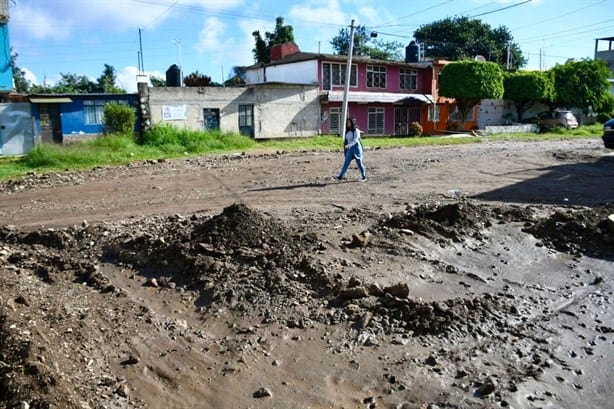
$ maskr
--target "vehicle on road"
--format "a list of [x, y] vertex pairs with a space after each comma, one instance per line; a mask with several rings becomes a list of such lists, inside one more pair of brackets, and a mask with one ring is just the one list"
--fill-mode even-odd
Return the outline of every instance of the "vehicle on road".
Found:
[[614, 149], [614, 118], [612, 118], [604, 123], [603, 134], [602, 138], [604, 143], [605, 148], [612, 149]]
[[575, 116], [571, 111], [556, 110], [554, 111], [547, 111], [541, 113], [536, 116], [536, 124], [542, 129], [550, 129], [560, 127], [568, 129], [574, 129], [578, 127], [578, 122]]

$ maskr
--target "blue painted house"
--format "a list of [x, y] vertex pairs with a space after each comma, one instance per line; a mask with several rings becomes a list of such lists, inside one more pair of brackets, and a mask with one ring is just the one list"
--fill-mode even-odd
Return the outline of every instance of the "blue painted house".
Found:
[[[46, 94], [30, 95], [29, 99], [32, 105], [32, 114], [42, 143], [66, 143], [94, 137], [104, 133], [104, 104], [109, 103], [121, 103], [136, 108], [137, 100], [137, 94], [112, 94], [100, 93], [98, 94]], [[139, 130], [138, 119], [134, 129]]]
[[0, 93], [6, 93], [11, 92], [13, 88], [13, 73], [11, 63], [11, 56], [9, 38], [8, 22], [9, 20], [9, 9], [8, 0], [0, 0]]

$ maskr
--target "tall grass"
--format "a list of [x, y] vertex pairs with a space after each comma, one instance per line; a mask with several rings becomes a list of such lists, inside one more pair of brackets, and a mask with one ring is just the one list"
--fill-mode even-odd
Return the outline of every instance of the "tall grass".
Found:
[[169, 125], [163, 125], [154, 127], [144, 134], [139, 140], [139, 144], [151, 147], [155, 147], [167, 154], [181, 154], [185, 153], [194, 154], [198, 154], [214, 152], [222, 152], [232, 150], [241, 150], [251, 148], [257, 143], [250, 138], [241, 135], [230, 133], [223, 133], [219, 131], [212, 131], [206, 132], [175, 128]]

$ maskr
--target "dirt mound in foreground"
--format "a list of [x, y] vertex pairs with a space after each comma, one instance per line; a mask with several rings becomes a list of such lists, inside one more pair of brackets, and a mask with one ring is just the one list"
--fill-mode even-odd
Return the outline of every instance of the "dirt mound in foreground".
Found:
[[117, 241], [108, 246], [105, 251], [106, 256], [115, 261], [141, 270], [144, 275], [155, 278], [162, 283], [184, 286], [201, 293], [198, 305], [208, 307], [224, 305], [239, 311], [259, 311], [266, 316], [271, 307], [302, 299], [309, 300], [331, 293], [335, 287], [334, 281], [328, 276], [324, 267], [308, 256], [317, 239], [314, 234], [295, 234], [292, 228], [273, 218], [267, 217], [239, 203], [225, 208], [221, 214], [205, 220], [169, 221], [158, 235], [145, 234], [125, 241]]
[[579, 211], [572, 209], [556, 212], [546, 219], [541, 220], [525, 229], [525, 231], [543, 240], [546, 245], [561, 251], [579, 255], [584, 254], [595, 255], [614, 254], [614, 228], [608, 221], [608, 216], [614, 213], [614, 202], [603, 206]]
[[384, 227], [409, 230], [433, 239], [442, 238], [455, 241], [460, 241], [465, 237], [470, 236], [480, 238], [484, 229], [490, 227], [494, 221], [501, 222], [528, 221], [533, 219], [533, 212], [527, 208], [513, 206], [502, 208], [479, 205], [466, 201], [460, 201], [455, 203], [443, 204], [438, 202], [434, 203], [421, 204], [417, 206], [411, 206], [403, 213], [398, 214], [383, 222]]

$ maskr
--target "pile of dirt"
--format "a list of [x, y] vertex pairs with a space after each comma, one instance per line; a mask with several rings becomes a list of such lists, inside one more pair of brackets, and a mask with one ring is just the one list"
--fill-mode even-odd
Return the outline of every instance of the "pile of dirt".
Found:
[[409, 297], [409, 286], [404, 283], [399, 283], [382, 288], [375, 284], [365, 284], [353, 277], [340, 292], [338, 301], [342, 304], [348, 320], [354, 323], [354, 328], [361, 330], [367, 328], [376, 333], [390, 334], [402, 334], [411, 336], [434, 335], [445, 334], [449, 336], [456, 334], [464, 336], [482, 336], [495, 326], [501, 331], [507, 324], [507, 320], [502, 317], [510, 313], [509, 308], [503, 300], [488, 293], [471, 298], [458, 298], [429, 302]]
[[270, 311], [272, 307], [284, 305], [301, 300], [305, 303], [332, 293], [337, 285], [327, 274], [326, 268], [308, 255], [317, 244], [317, 236], [313, 234], [298, 234], [290, 227], [280, 221], [257, 212], [241, 204], [234, 204], [224, 209], [223, 213], [204, 220], [196, 218], [177, 221], [169, 220], [166, 225], [162, 225], [159, 234], [148, 233], [126, 240], [119, 238], [105, 247], [105, 257], [109, 260], [137, 269], [144, 275], [166, 285], [185, 287], [200, 292], [199, 306], [209, 309], [227, 307], [240, 312], [257, 311], [269, 320], [275, 320], [282, 317], [271, 317]]
[[464, 237], [482, 238], [482, 231], [491, 226], [494, 221], [501, 223], [505, 222], [528, 221], [533, 220], [534, 215], [531, 209], [517, 206], [511, 206], [503, 208], [475, 204], [467, 200], [444, 204], [439, 202], [420, 204], [416, 206], [409, 206], [405, 212], [395, 215], [381, 223], [382, 227], [411, 231], [433, 239], [445, 239], [455, 241], [462, 241]]
[[563, 211], [557, 211], [550, 216], [527, 227], [525, 231], [542, 240], [548, 246], [561, 251], [576, 255], [588, 254], [589, 255], [600, 256], [614, 253], [614, 226], [607, 218], [614, 213], [614, 202], [599, 207], [579, 210], [571, 208]]

